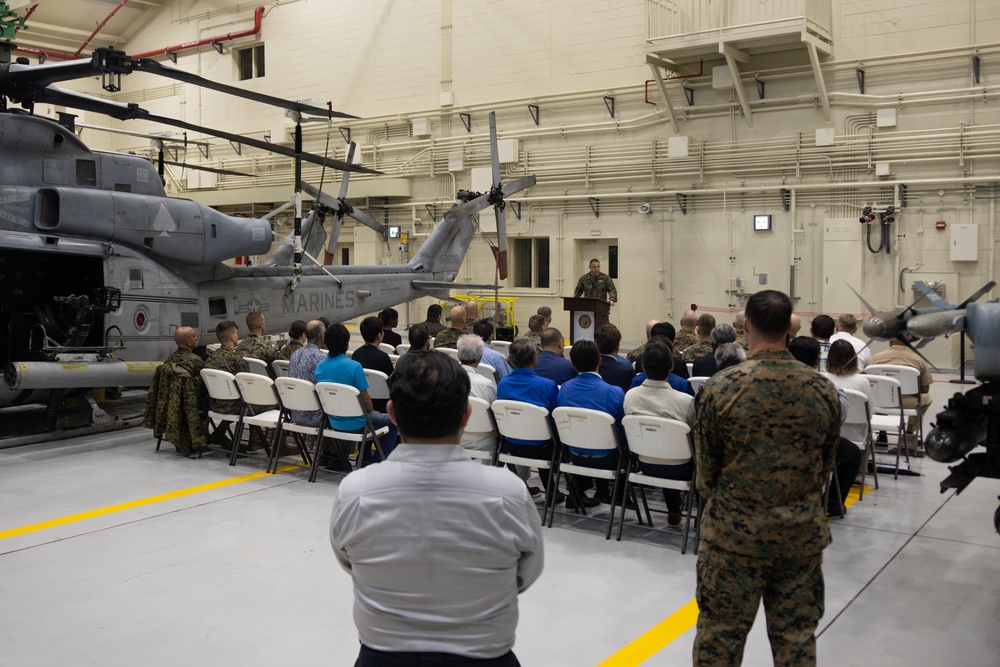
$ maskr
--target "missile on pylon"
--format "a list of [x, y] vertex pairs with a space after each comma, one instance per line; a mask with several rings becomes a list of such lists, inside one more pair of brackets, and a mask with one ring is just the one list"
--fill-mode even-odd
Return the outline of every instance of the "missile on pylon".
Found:
[[965, 309], [961, 310], [948, 310], [940, 312], [915, 315], [906, 321], [906, 331], [915, 338], [931, 338], [961, 331], [965, 328]]

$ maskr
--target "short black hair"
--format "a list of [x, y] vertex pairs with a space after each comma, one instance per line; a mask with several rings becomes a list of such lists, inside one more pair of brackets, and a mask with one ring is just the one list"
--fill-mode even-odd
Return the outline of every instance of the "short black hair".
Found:
[[473, 326], [473, 333], [481, 337], [486, 343], [494, 334], [494, 328], [492, 323], [487, 320], [477, 320]]
[[584, 340], [579, 340], [573, 344], [570, 353], [570, 357], [573, 367], [578, 373], [591, 372], [597, 371], [600, 364], [600, 352], [596, 343], [592, 341]]
[[747, 302], [744, 312], [746, 320], [751, 320], [752, 329], [770, 338], [783, 337], [789, 330], [793, 305], [788, 295], [776, 290], [764, 290], [755, 293]]
[[815, 339], [809, 336], [798, 336], [788, 343], [788, 350], [795, 359], [811, 368], [815, 367], [821, 353], [821, 348], [819, 342]]
[[328, 318], [321, 316], [317, 318], [317, 319], [323, 323], [325, 328], [329, 328], [331, 324], [331, 322]]
[[553, 327], [550, 327], [543, 330], [540, 337], [542, 347], [547, 347], [564, 341], [564, 338], [561, 332], [557, 329]]
[[337, 323], [327, 328], [324, 339], [328, 352], [328, 356], [333, 357], [346, 353], [349, 347], [351, 334], [343, 324]]
[[430, 338], [430, 333], [428, 327], [421, 322], [410, 327], [408, 331], [408, 340], [411, 350], [422, 350]]
[[613, 354], [620, 343], [622, 337], [618, 328], [612, 324], [605, 324], [595, 332], [594, 340], [601, 354]]
[[538, 350], [537, 346], [532, 341], [525, 339], [520, 339], [513, 342], [508, 351], [508, 360], [513, 368], [530, 368], [537, 354]]
[[288, 333], [289, 337], [294, 340], [299, 338], [306, 333], [307, 323], [301, 320], [296, 320], [291, 323]]
[[215, 330], [216, 336], [220, 343], [231, 335], [232, 331], [238, 331], [238, 324], [230, 319], [222, 322], [217, 325]]
[[814, 318], [811, 324], [811, 331], [814, 336], [819, 338], [826, 339], [830, 338], [834, 334], [836, 324], [835, 320], [830, 316], [825, 314], [820, 314]]
[[675, 339], [676, 333], [675, 327], [670, 322], [659, 322], [651, 327], [651, 338], [660, 335], [665, 336], [672, 344]]
[[429, 306], [428, 305], [426, 319], [432, 321], [439, 321], [443, 311], [442, 306], [436, 303]]
[[666, 380], [673, 367], [673, 349], [661, 336], [647, 342], [642, 355], [642, 367], [650, 379], [659, 381]]
[[698, 335], [705, 336], [709, 336], [716, 325], [716, 319], [711, 313], [704, 313], [698, 317], [696, 330]]
[[363, 339], [366, 343], [373, 343], [383, 331], [383, 321], [379, 318], [374, 316], [370, 316], [361, 321], [359, 328]]
[[461, 428], [468, 402], [470, 383], [468, 373], [452, 358], [439, 352], [428, 351], [417, 354], [408, 354], [401, 356], [389, 381], [390, 395], [395, 421], [404, 440], [408, 437], [420, 439], [439, 439], [458, 434]]
[[384, 309], [380, 312], [378, 317], [381, 319], [384, 325], [388, 325], [393, 322], [398, 320], [398, 312], [393, 308], [389, 307]]

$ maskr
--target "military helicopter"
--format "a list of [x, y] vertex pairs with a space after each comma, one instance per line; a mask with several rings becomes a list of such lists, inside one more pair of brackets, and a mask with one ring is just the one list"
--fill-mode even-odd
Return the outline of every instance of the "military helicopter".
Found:
[[[345, 162], [301, 151], [301, 116], [352, 118], [346, 114], [234, 88], [112, 49], [96, 49], [90, 59], [31, 66], [25, 61], [7, 62], [0, 67], [0, 275], [6, 296], [0, 303], [0, 360], [7, 386], [0, 388], [0, 405], [38, 401], [41, 391], [48, 392], [49, 413], [56, 411], [65, 389], [148, 385], [156, 364], [174, 349], [172, 334], [177, 326], [192, 326], [206, 338], [220, 320], [239, 319], [254, 309], [265, 313], [270, 331], [285, 331], [293, 320], [326, 316], [339, 322], [424, 296], [443, 298], [452, 287], [479, 289], [494, 287], [454, 283], [477, 229], [472, 216], [491, 205], [497, 210], [498, 248], [505, 278], [506, 237], [503, 212], [505, 198], [536, 183], [534, 175], [500, 184], [495, 123], [490, 117], [494, 186], [485, 194], [463, 192], [408, 264], [392, 266], [341, 266], [303, 265], [303, 258], [323, 248], [325, 216], [333, 215], [328, 247], [335, 247], [342, 217], [351, 216], [387, 238], [387, 228], [345, 202], [349, 172], [379, 173], [353, 163], [353, 146]], [[275, 242], [268, 218], [234, 218], [192, 201], [167, 197], [154, 165], [142, 157], [91, 151], [68, 126], [32, 114], [35, 103], [50, 103], [126, 119], [140, 118], [203, 133], [295, 158], [295, 231], [290, 243], [285, 242], [260, 266], [231, 266], [223, 260], [267, 253]], [[120, 90], [121, 77], [135, 71], [149, 72], [290, 110], [297, 122], [293, 149], [153, 115], [138, 107], [57, 88], [55, 82], [99, 74], [106, 90]], [[302, 160], [344, 171], [339, 197], [334, 198], [302, 182]], [[317, 202], [304, 220], [301, 211], [303, 190]], [[25, 110], [7, 109], [8, 102], [20, 104]]]

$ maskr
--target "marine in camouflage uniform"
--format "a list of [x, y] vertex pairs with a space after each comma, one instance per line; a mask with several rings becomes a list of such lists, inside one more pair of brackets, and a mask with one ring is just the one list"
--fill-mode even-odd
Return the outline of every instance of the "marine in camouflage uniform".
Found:
[[680, 329], [676, 334], [674, 343], [676, 353], [681, 354], [689, 347], [699, 342], [695, 332], [684, 329]]
[[435, 337], [434, 344], [435, 349], [445, 347], [455, 348], [458, 338], [466, 333], [463, 329], [448, 328], [441, 332]]
[[179, 453], [187, 455], [206, 447], [206, 428], [203, 401], [203, 384], [199, 374], [204, 365], [202, 358], [187, 349], [179, 349], [173, 353], [157, 368], [147, 396], [142, 426], [153, 430], [154, 438], [162, 437], [173, 444]]
[[713, 353], [713, 349], [711, 341], [698, 341], [687, 348], [683, 353], [682, 357], [685, 362], [692, 362], [701, 357]]
[[276, 359], [279, 360], [290, 360], [293, 353], [301, 348], [305, 345], [297, 340], [292, 340], [283, 346], [278, 352]]
[[737, 331], [736, 342], [742, 346], [745, 350], [749, 349], [745, 338], [745, 334], [741, 331]]
[[641, 359], [643, 353], [644, 353], [647, 341], [644, 341], [627, 354], [626, 358], [630, 363], [634, 364]]
[[618, 301], [617, 291], [612, 279], [606, 273], [599, 273], [596, 277], [589, 273], [586, 273], [579, 279], [574, 292], [575, 297], [597, 298], [605, 301]]
[[824, 585], [821, 567], [823, 550], [831, 539], [822, 500], [824, 485], [833, 468], [838, 445], [841, 408], [836, 389], [828, 379], [801, 364], [784, 349], [755, 349], [746, 362], [717, 373], [703, 385], [698, 395], [695, 426], [697, 490], [708, 501], [702, 516], [700, 549], [697, 566], [697, 601], [700, 611], [693, 653], [695, 665], [740, 665], [745, 641], [763, 596], [769, 637], [776, 666], [815, 666], [815, 630], [824, 610]]
[[[233, 375], [242, 372], [249, 372], [249, 367], [247, 363], [235, 348], [231, 349], [223, 346], [214, 351], [205, 364], [205, 368], [225, 371]], [[210, 399], [210, 410], [225, 414], [238, 414], [242, 407], [242, 401], [238, 399], [226, 400]]]
[[278, 350], [274, 344], [264, 338], [260, 335], [250, 333], [237, 345], [236, 350], [242, 357], [249, 357], [259, 359], [263, 361], [270, 367], [271, 363], [278, 357]]
[[535, 344], [539, 351], [541, 348], [541, 337], [539, 333], [534, 332], [530, 332], [525, 334], [522, 339], [530, 341]]

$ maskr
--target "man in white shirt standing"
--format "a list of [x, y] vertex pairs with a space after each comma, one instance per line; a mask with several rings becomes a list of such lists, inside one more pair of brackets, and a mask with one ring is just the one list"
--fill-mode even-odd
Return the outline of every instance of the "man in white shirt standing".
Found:
[[855, 351], [859, 372], [864, 372], [865, 368], [871, 363], [872, 355], [872, 351], [863, 340], [855, 336], [857, 329], [857, 319], [853, 314], [847, 313], [840, 316], [837, 321], [836, 326], [836, 333], [830, 337], [830, 344], [839, 340], [846, 340], [851, 344]]
[[536, 580], [543, 569], [543, 546], [539, 514], [522, 481], [504, 469], [479, 465], [468, 458], [459, 444], [470, 414], [468, 373], [447, 356], [433, 351], [402, 356], [390, 381], [389, 414], [399, 428], [402, 441], [384, 463], [355, 471], [340, 483], [331, 519], [330, 534], [336, 559], [354, 580], [354, 617], [362, 645], [356, 667], [410, 666], [436, 664], [518, 667], [512, 648], [518, 615], [517, 596]]

